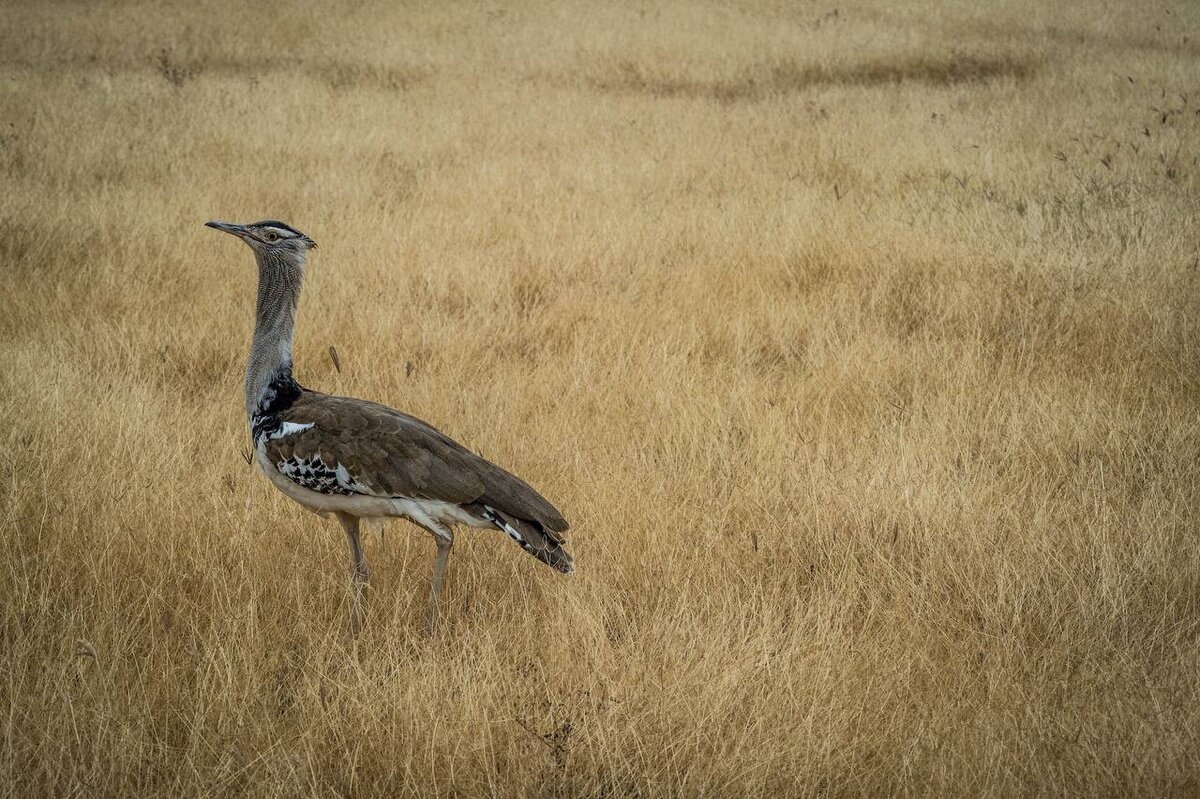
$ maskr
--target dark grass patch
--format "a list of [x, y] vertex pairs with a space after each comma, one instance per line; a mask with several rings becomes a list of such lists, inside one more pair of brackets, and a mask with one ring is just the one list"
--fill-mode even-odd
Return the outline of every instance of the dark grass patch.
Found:
[[209, 72], [213, 74], [243, 76], [255, 81], [261, 78], [277, 78], [281, 76], [302, 76], [312, 80], [325, 83], [331, 90], [364, 89], [395, 91], [407, 91], [428, 78], [426, 71], [410, 67], [381, 65], [333, 59], [304, 59], [266, 56], [250, 58], [233, 58], [215, 57], [199, 60], [193, 68], [195, 74]]
[[431, 73], [422, 67], [378, 64], [333, 58], [310, 58], [264, 55], [199, 55], [183, 53], [164, 47], [143, 58], [135, 56], [115, 56], [103, 58], [93, 54], [62, 52], [42, 58], [0, 55], [0, 69], [18, 69], [36, 72], [80, 70], [116, 76], [151, 68], [175, 88], [182, 88], [203, 76], [234, 77], [244, 78], [253, 84], [266, 80], [301, 78], [324, 84], [333, 91], [358, 90], [407, 91], [428, 80]]
[[1024, 80], [1032, 76], [1037, 66], [1031, 59], [1010, 55], [951, 54], [947, 56], [922, 55], [889, 57], [848, 64], [805, 64], [792, 59], [757, 64], [739, 71], [735, 76], [726, 79], [704, 80], [655, 74], [631, 62], [620, 62], [610, 73], [590, 80], [594, 87], [606, 92], [642, 94], [666, 98], [677, 97], [716, 100], [722, 102], [748, 101], [831, 86], [881, 87], [909, 83], [946, 87], [1004, 79]]

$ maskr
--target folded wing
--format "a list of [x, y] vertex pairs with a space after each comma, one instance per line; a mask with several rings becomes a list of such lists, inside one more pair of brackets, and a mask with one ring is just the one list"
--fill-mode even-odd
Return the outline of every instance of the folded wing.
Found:
[[[562, 540], [553, 534], [567, 530], [569, 525], [558, 510], [524, 481], [467, 449], [425, 422], [382, 405], [352, 398], [337, 397], [305, 390], [292, 405], [280, 413], [277, 433], [266, 435], [266, 457], [294, 482], [327, 493], [356, 493], [370, 496], [433, 500], [465, 506], [476, 504], [497, 510], [514, 519], [533, 523], [555, 542]], [[318, 463], [323, 479], [313, 478]]]

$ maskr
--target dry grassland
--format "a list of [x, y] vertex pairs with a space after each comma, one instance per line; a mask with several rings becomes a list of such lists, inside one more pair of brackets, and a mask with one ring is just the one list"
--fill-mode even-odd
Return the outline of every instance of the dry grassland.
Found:
[[[638, 796], [1192, 794], [1200, 791], [1200, 385], [1200, 164], [1200, 7], [1195, 4], [837, 4], [420, 6], [24, 4], [0, 11], [0, 535], [0, 784], [9, 795], [489, 795]], [[562, 579], [497, 534], [464, 533], [449, 565], [444, 631], [432, 641], [420, 632], [434, 545], [403, 521], [367, 536], [374, 581], [370, 625], [355, 645], [348, 638], [347, 558], [341, 530], [289, 503], [248, 467], [240, 384], [256, 280], [249, 251], [202, 222], [284, 218], [319, 241], [298, 325], [297, 375], [308, 386], [383, 401], [423, 417], [534, 483], [571, 518], [578, 575]]]

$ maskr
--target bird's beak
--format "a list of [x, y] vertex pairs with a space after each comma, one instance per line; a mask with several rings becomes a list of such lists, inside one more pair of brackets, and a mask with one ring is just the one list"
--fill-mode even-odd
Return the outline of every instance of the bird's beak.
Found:
[[209, 227], [228, 233], [235, 235], [244, 239], [249, 235], [248, 231], [245, 226], [236, 224], [216, 221], [211, 221], [204, 224]]

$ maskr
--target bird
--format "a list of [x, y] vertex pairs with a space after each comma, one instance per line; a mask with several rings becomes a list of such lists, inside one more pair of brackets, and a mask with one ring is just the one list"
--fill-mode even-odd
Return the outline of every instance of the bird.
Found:
[[259, 273], [254, 331], [245, 373], [245, 408], [257, 462], [276, 489], [306, 508], [339, 521], [348, 540], [351, 564], [351, 631], [356, 637], [363, 627], [370, 576], [360, 537], [361, 522], [404, 517], [432, 535], [437, 547], [431, 578], [426, 627], [432, 635], [439, 619], [438, 597], [457, 526], [499, 530], [544, 564], [566, 575], [575, 569], [562, 534], [570, 527], [561, 513], [526, 482], [461, 445], [425, 421], [381, 404], [323, 393], [300, 385], [293, 375], [292, 346], [295, 320], [309, 252], [317, 246], [311, 238], [281, 221], [268, 220], [247, 224], [212, 221], [205, 225], [241, 239], [254, 253]]

